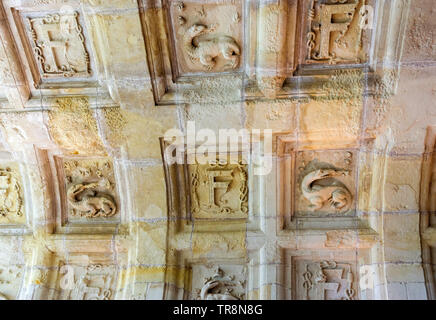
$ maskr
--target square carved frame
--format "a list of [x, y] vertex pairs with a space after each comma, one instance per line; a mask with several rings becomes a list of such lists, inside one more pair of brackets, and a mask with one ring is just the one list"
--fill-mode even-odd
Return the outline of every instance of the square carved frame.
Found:
[[[76, 157], [66, 156], [59, 154], [53, 154], [45, 150], [39, 150], [39, 157], [43, 157], [50, 164], [42, 169], [45, 179], [50, 182], [47, 188], [48, 196], [52, 201], [48, 210], [46, 219], [49, 226], [50, 232], [61, 234], [67, 233], [72, 234], [112, 234], [116, 233], [121, 222], [124, 218], [125, 205], [124, 200], [119, 197], [120, 191], [122, 187], [117, 182], [123, 180], [119, 178], [121, 168], [119, 168], [116, 162], [109, 158], [94, 157], [90, 158], [86, 157]], [[117, 206], [117, 212], [115, 216], [107, 219], [101, 218], [97, 221], [88, 221], [92, 218], [87, 218], [86, 222], [81, 221], [79, 222], [69, 221], [67, 213], [68, 208], [66, 194], [64, 173], [62, 164], [64, 159], [73, 160], [94, 160], [107, 159], [112, 160], [112, 166], [115, 182], [115, 199]]]
[[80, 33], [83, 40], [83, 48], [88, 55], [89, 63], [88, 71], [83, 73], [79, 73], [73, 77], [69, 77], [65, 78], [61, 76], [51, 77], [45, 77], [37, 61], [37, 57], [33, 53], [35, 48], [31, 38], [28, 20], [29, 17], [34, 17], [42, 18], [46, 15], [52, 15], [59, 14], [62, 7], [66, 5], [71, 8], [80, 8], [78, 1], [71, 1], [67, 3], [54, 3], [46, 4], [42, 3], [36, 4], [30, 1], [25, 2], [21, 1], [7, 0], [4, 5], [7, 17], [11, 26], [12, 34], [17, 45], [21, 60], [29, 67], [30, 73], [28, 78], [32, 80], [33, 85], [35, 89], [42, 89], [79, 87], [85, 87], [96, 86], [96, 75], [94, 71], [96, 67], [94, 60], [92, 47], [88, 35], [86, 22], [84, 18], [84, 13], [79, 9], [74, 9], [77, 14], [76, 21], [81, 31]]
[[180, 232], [191, 232], [194, 227], [196, 231], [243, 231], [247, 230], [254, 231], [259, 231], [260, 227], [261, 197], [260, 190], [264, 181], [263, 176], [258, 176], [254, 175], [254, 169], [250, 160], [253, 155], [251, 148], [248, 152], [227, 153], [226, 157], [234, 156], [242, 159], [246, 159], [248, 176], [247, 180], [248, 194], [248, 212], [246, 218], [226, 218], [220, 219], [206, 218], [202, 219], [194, 218], [191, 209], [191, 185], [188, 173], [187, 153], [196, 152], [192, 150], [186, 151], [188, 147], [179, 145], [180, 150], [184, 150], [180, 154], [184, 164], [170, 163], [168, 157], [169, 155], [165, 152], [170, 144], [161, 137], [161, 146], [166, 184], [167, 188], [168, 212], [170, 220], [176, 221], [177, 229]]

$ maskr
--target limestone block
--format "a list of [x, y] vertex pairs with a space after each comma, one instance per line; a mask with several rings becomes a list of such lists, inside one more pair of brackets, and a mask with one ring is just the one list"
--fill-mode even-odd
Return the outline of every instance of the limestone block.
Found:
[[245, 232], [222, 232], [220, 233], [207, 233], [203, 234], [199, 233], [194, 233], [192, 236], [192, 252], [194, 256], [223, 256], [227, 258], [235, 257], [239, 257], [240, 255], [245, 253]]
[[177, 112], [174, 107], [163, 108], [158, 110], [139, 111], [121, 110], [118, 108], [105, 108], [101, 117], [105, 134], [108, 144], [111, 149], [120, 149], [125, 151], [118, 156], [122, 155], [131, 159], [160, 159], [161, 157], [159, 138], [163, 136], [167, 130], [174, 128], [178, 128]]
[[420, 283], [424, 282], [424, 273], [420, 263], [402, 264], [388, 263], [385, 265], [386, 281], [389, 282], [405, 282], [416, 283], [420, 282]]
[[131, 184], [131, 189], [134, 190], [133, 195], [133, 209], [135, 218], [151, 220], [160, 220], [167, 217], [166, 190], [164, 175], [164, 173], [161, 166], [149, 166], [147, 167], [131, 166], [129, 168], [129, 172]]
[[433, 17], [436, 11], [434, 4], [431, 0], [419, 0], [413, 2], [413, 6], [411, 6], [408, 21], [408, 25], [403, 56], [403, 61], [414, 61], [418, 62], [429, 61], [434, 61], [436, 57], [436, 45], [435, 24]]
[[387, 165], [388, 165], [386, 175], [386, 184], [384, 190], [384, 210], [390, 212], [399, 212], [404, 211], [408, 212], [418, 210], [419, 202], [420, 179], [421, 165], [422, 160], [421, 157], [397, 157], [393, 158], [389, 158]]
[[138, 222], [138, 235], [141, 240], [141, 245], [137, 246], [136, 251], [136, 263], [143, 265], [161, 265], [165, 264], [166, 246], [166, 235], [167, 229], [165, 220], [160, 222], [154, 223]]
[[51, 136], [55, 143], [68, 154], [103, 156], [107, 154], [100, 137], [96, 120], [93, 113], [89, 107], [89, 100], [85, 97], [77, 98], [57, 98], [57, 106], [48, 112], [48, 128]]
[[307, 140], [316, 145], [315, 142], [323, 141], [323, 145], [326, 146], [330, 143], [334, 145], [335, 142], [352, 141], [356, 139], [359, 133], [362, 105], [358, 99], [356, 103], [348, 103], [346, 99], [333, 101], [312, 101], [300, 104], [299, 130], [303, 140]]
[[23, 279], [25, 274], [25, 265], [5, 264], [0, 264], [0, 299], [15, 300], [18, 296], [19, 292], [21, 288]]
[[116, 79], [129, 78], [133, 77], [138, 78], [143, 78], [148, 76], [148, 70], [145, 52], [145, 44], [142, 35], [141, 25], [138, 13], [133, 11], [126, 10], [121, 14], [103, 14], [91, 15], [90, 19], [94, 18], [93, 22], [95, 28], [100, 28], [96, 37], [104, 37], [103, 39], [95, 38], [95, 42], [103, 41], [108, 46], [102, 47], [98, 42], [96, 47], [100, 49], [99, 55], [110, 69], [111, 73]]
[[417, 213], [412, 214], [400, 213], [384, 214], [384, 238], [385, 262], [419, 262], [421, 258], [420, 243], [420, 239], [418, 225], [419, 214]]
[[245, 102], [245, 110], [246, 116], [245, 123], [245, 127], [249, 129], [271, 129], [275, 132], [293, 132], [296, 128], [296, 112], [298, 103], [291, 100], [275, 100], [277, 101], [259, 102], [255, 101]]

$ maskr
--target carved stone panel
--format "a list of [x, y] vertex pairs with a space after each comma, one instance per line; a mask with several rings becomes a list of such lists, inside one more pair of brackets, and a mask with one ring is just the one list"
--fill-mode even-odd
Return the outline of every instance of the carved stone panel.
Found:
[[246, 290], [246, 276], [247, 274], [246, 267], [242, 265], [229, 265], [225, 264], [219, 265], [205, 265], [193, 264], [191, 267], [191, 275], [192, 279], [191, 286], [191, 290], [187, 295], [186, 299], [211, 300], [241, 300], [245, 298]]
[[112, 300], [114, 297], [114, 293], [116, 281], [116, 267], [113, 265], [106, 265], [93, 263], [88, 265], [63, 265], [61, 268], [64, 274], [60, 279], [59, 287], [63, 290], [62, 295], [62, 299], [67, 300]]
[[0, 224], [21, 224], [25, 223], [24, 202], [24, 194], [22, 184], [22, 180], [19, 171], [18, 166], [14, 164], [0, 164]]
[[330, 64], [345, 63], [362, 63], [367, 61], [367, 55], [365, 42], [366, 36], [365, 32], [369, 28], [368, 23], [372, 21], [373, 8], [365, 5], [366, 0], [313, 0], [306, 2], [310, 5], [305, 8], [306, 32], [304, 32], [302, 41], [305, 45], [305, 63], [326, 63]]
[[188, 165], [188, 169], [190, 180], [191, 194], [191, 211], [194, 219], [242, 219], [248, 217], [248, 182], [247, 165], [240, 162], [236, 164], [218, 162], [207, 164], [196, 164]]
[[355, 268], [353, 264], [349, 262], [344, 262], [332, 260], [326, 260], [318, 261], [301, 259], [297, 258], [295, 262], [295, 298], [299, 300], [352, 300], [357, 298], [357, 285], [355, 277]]
[[355, 177], [355, 155], [353, 151], [339, 150], [329, 150], [319, 151], [310, 150], [297, 152], [296, 167], [295, 210], [297, 216], [337, 216], [351, 215], [354, 211], [355, 202], [354, 199], [356, 178]]
[[61, 177], [64, 189], [64, 198], [63, 202], [65, 207], [64, 225], [67, 222], [92, 223], [94, 221], [113, 221], [119, 218], [119, 203], [117, 195], [112, 161], [106, 158], [89, 159], [73, 158], [67, 158], [63, 159], [59, 159], [63, 171]]
[[82, 27], [79, 22], [78, 16], [78, 12], [64, 14], [49, 14], [42, 16], [27, 17], [29, 42], [30, 41], [34, 56], [41, 74], [43, 78], [56, 77], [63, 77], [67, 78], [74, 77], [81, 77], [90, 75], [90, 59], [87, 51]]
[[175, 49], [180, 74], [204, 72], [213, 72], [232, 71], [236, 70], [241, 66], [242, 52], [242, 1], [227, 1], [208, 2], [206, 3], [191, 1], [170, 1], [170, 15], [174, 38]]

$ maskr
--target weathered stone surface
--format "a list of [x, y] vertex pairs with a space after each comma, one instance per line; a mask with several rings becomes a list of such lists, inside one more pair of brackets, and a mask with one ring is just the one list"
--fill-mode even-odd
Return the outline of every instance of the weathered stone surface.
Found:
[[[436, 149], [434, 1], [324, 0], [300, 1], [180, 0], [9, 0], [0, 2], [0, 299], [100, 299], [193, 299], [216, 300], [269, 299], [436, 299], [436, 225], [435, 206]], [[223, 159], [234, 157], [246, 161], [237, 163], [186, 161], [203, 150], [235, 140], [242, 134], [257, 133], [239, 144], [245, 149], [222, 151]]]

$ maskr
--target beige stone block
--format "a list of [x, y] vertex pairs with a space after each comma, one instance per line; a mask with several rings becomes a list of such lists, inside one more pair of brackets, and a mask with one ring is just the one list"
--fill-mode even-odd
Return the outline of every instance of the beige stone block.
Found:
[[121, 282], [126, 283], [125, 279], [134, 279], [135, 282], [163, 282], [165, 278], [166, 267], [160, 266], [153, 266], [147, 267], [137, 266], [133, 266], [120, 272]]
[[20, 264], [24, 264], [23, 248], [23, 244], [22, 237], [10, 236], [6, 237], [0, 237], [0, 245], [2, 249], [0, 252], [0, 261], [7, 265], [11, 265], [15, 263]]
[[[99, 57], [110, 66], [114, 76], [118, 79], [133, 76], [141, 78], [148, 77], [148, 70], [146, 58], [145, 45], [142, 35], [142, 29], [140, 19], [137, 12], [128, 11], [124, 11], [123, 14], [105, 15], [100, 14], [95, 17], [98, 19], [91, 19], [93, 28], [100, 28], [99, 32], [95, 36], [105, 36], [107, 47], [100, 46], [100, 50]], [[102, 39], [96, 38], [97, 41], [102, 41]]]
[[359, 133], [362, 105], [361, 101], [357, 98], [353, 101], [346, 98], [341, 100], [319, 101], [314, 100], [300, 105], [299, 129], [302, 139], [314, 143], [322, 141], [323, 148], [327, 147], [329, 143], [334, 145], [356, 140]]
[[19, 292], [22, 285], [22, 281], [24, 277], [25, 271], [25, 265], [4, 264], [0, 264], [0, 299], [2, 296], [8, 299], [13, 300], [16, 298]]
[[[189, 121], [191, 116], [200, 120], [200, 115], [204, 116], [209, 115], [213, 120], [222, 119], [223, 122], [217, 123], [210, 128], [224, 128], [234, 127], [226, 124], [226, 120], [232, 124], [235, 119], [241, 113], [242, 103], [237, 103], [241, 100], [243, 81], [243, 77], [236, 75], [223, 75], [219, 77], [202, 77], [193, 88], [182, 92], [182, 97], [184, 101], [188, 101], [190, 105], [186, 110], [186, 117]], [[225, 112], [231, 116], [223, 118]], [[238, 124], [237, 128], [241, 126], [240, 120]], [[214, 123], [212, 120], [210, 123]]]
[[108, 12], [111, 10], [117, 10], [119, 11], [123, 9], [136, 9], [138, 6], [136, 1], [128, 0], [83, 0], [83, 4], [86, 9], [90, 9], [92, 12], [92, 8], [97, 9], [106, 10], [104, 11]]
[[434, 16], [436, 13], [436, 9], [432, 0], [415, 0], [410, 7], [410, 11], [408, 19], [408, 25], [405, 40], [405, 44], [402, 61], [415, 61], [419, 62], [424, 61], [436, 61], [436, 39], [434, 31], [436, 27]]
[[407, 294], [406, 285], [403, 283], [391, 283], [387, 284], [387, 299], [390, 300], [407, 300]]
[[56, 99], [56, 106], [48, 112], [48, 127], [51, 137], [58, 146], [68, 154], [81, 155], [105, 156], [106, 152], [99, 134], [97, 123], [92, 110], [90, 109], [89, 100], [85, 97], [69, 98], [60, 98]]
[[[387, 145], [391, 147], [393, 152], [400, 154], [418, 154], [424, 151], [425, 140], [427, 127], [436, 124], [436, 115], [434, 101], [436, 93], [436, 66], [418, 66], [402, 66], [401, 71], [399, 75], [394, 74], [388, 75], [386, 80], [388, 85], [393, 84], [398, 80], [398, 87], [394, 95], [383, 86], [378, 87], [376, 93], [381, 97], [375, 98], [368, 98], [367, 105], [367, 118], [366, 122], [368, 128], [373, 128], [378, 139], [385, 137]], [[399, 80], [395, 77], [399, 76]]]
[[245, 254], [245, 232], [224, 232], [220, 233], [193, 233], [192, 238], [192, 252], [194, 256], [211, 256], [209, 255], [219, 256], [227, 258], [243, 255]]
[[159, 107], [159, 110], [138, 110], [134, 111], [122, 110], [118, 108], [108, 108], [104, 110], [103, 119], [107, 133], [107, 137], [108, 141], [113, 148], [124, 148], [129, 159], [161, 159], [161, 152], [159, 138], [164, 136], [165, 132], [170, 129], [178, 128], [177, 112], [174, 107]]
[[383, 186], [381, 182], [385, 174], [385, 164], [388, 159], [385, 155], [380, 155], [373, 153], [361, 153], [360, 164], [359, 162], [358, 196], [357, 203], [358, 211], [369, 212], [381, 212], [383, 209]]
[[392, 263], [392, 264], [389, 263], [385, 265], [385, 270], [386, 278], [387, 282], [425, 282], [424, 275], [422, 265], [418, 263], [416, 264], [396, 264]]
[[131, 178], [132, 201], [134, 209], [134, 214], [136, 218], [153, 219], [161, 219], [167, 217], [166, 190], [164, 172], [162, 166], [139, 167], [135, 166], [129, 166], [129, 174]]
[[[197, 135], [201, 131], [199, 130], [205, 129], [204, 134], [208, 133], [209, 130], [216, 135], [216, 141], [218, 141], [219, 129], [234, 129], [238, 130], [242, 128], [242, 112], [243, 105], [240, 103], [225, 103], [221, 105], [215, 104], [194, 104], [186, 107], [185, 116], [185, 121], [194, 121]], [[202, 143], [201, 139], [198, 143]], [[231, 114], [231, 117], [227, 116]]]
[[419, 232], [419, 214], [417, 213], [410, 214], [402, 213], [392, 214], [384, 214], [384, 229], [383, 233], [384, 237], [384, 253], [386, 262], [419, 262], [421, 258], [421, 248]]
[[246, 111], [245, 127], [249, 129], [271, 129], [275, 132], [293, 132], [296, 128], [296, 115], [297, 103], [291, 100], [279, 100], [275, 101], [262, 102], [254, 101], [245, 102], [245, 113]]
[[399, 158], [389, 158], [387, 163], [386, 182], [384, 189], [384, 210], [389, 212], [408, 211], [413, 211], [418, 210], [419, 204], [420, 177], [421, 175], [421, 163], [422, 161], [420, 157], [403, 157]]
[[137, 232], [138, 232], [137, 236], [140, 240], [140, 244], [136, 246], [135, 250], [136, 252], [136, 263], [144, 265], [160, 265], [165, 264], [166, 258], [166, 248], [167, 230], [165, 220], [160, 222], [151, 224], [142, 222], [137, 222], [138, 229]]

